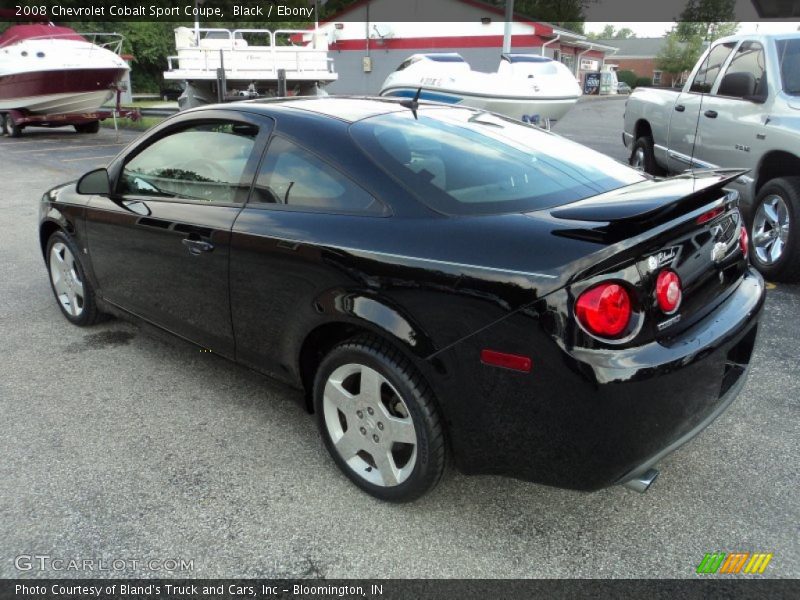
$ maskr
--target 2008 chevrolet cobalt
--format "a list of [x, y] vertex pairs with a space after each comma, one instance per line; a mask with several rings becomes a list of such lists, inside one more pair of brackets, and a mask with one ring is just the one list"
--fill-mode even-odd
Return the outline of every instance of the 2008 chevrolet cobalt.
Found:
[[465, 473], [496, 473], [584, 491], [620, 483], [644, 490], [653, 479], [656, 461], [706, 427], [735, 397], [745, 381], [765, 292], [762, 278], [748, 266], [746, 236], [734, 193], [723, 189], [740, 171], [706, 171], [657, 180], [553, 134], [485, 112], [406, 100], [328, 98], [230, 104], [189, 111], [168, 119], [128, 147], [107, 166], [46, 193], [40, 205], [40, 239], [55, 297], [64, 316], [76, 325], [91, 325], [102, 312], [136, 316], [237, 362], [303, 388], [333, 460], [356, 485], [383, 500], [404, 501], [419, 497], [439, 482], [448, 456]]

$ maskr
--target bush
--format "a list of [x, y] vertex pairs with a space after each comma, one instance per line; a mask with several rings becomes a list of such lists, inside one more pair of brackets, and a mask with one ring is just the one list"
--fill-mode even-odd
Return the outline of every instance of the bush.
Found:
[[640, 77], [636, 79], [635, 85], [636, 87], [640, 86], [644, 86], [648, 87], [652, 86], [652, 79], [650, 78], [644, 77]]
[[621, 70], [617, 72], [617, 78], [619, 82], [623, 82], [629, 85], [632, 89], [636, 87], [637, 75], [633, 71], [627, 70]]

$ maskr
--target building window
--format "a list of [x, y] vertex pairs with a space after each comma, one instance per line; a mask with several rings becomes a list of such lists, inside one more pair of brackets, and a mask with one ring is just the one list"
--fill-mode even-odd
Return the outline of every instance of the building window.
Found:
[[660, 71], [653, 71], [653, 76], [652, 80], [654, 86], [660, 86], [661, 84], [662, 72]]
[[566, 66], [572, 71], [574, 72], [575, 59], [574, 55], [569, 54], [565, 54], [561, 53], [561, 62]]

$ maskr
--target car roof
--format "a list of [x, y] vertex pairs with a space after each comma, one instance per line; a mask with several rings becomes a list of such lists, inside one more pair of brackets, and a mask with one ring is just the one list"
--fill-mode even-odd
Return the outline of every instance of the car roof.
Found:
[[250, 110], [254, 109], [266, 112], [277, 107], [307, 111], [328, 116], [349, 122], [353, 122], [378, 115], [406, 110], [397, 100], [385, 98], [339, 96], [329, 96], [327, 97], [309, 97], [287, 98], [260, 100], [258, 99], [244, 102]]
[[[359, 96], [326, 96], [324, 97], [308, 97], [286, 98], [256, 99], [220, 105], [214, 105], [202, 108], [237, 108], [251, 112], [260, 112], [268, 115], [276, 111], [297, 110], [313, 113], [333, 118], [350, 123], [379, 115], [410, 110], [401, 104], [405, 99]], [[418, 106], [450, 106], [434, 102], [420, 101]]]

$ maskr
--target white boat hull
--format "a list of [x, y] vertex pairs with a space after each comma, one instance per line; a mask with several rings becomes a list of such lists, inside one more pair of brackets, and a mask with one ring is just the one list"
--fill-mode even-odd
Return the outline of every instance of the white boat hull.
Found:
[[33, 114], [51, 114], [95, 111], [115, 96], [117, 87], [130, 68], [121, 57], [107, 49], [80, 39], [42, 38], [31, 38], [15, 41], [0, 48], [0, 110], [18, 110]]
[[0, 100], [0, 110], [23, 110], [34, 114], [51, 113], [77, 113], [94, 111], [113, 98], [114, 92], [110, 90], [104, 90], [80, 93], [57, 93], [17, 98], [6, 100]]
[[561, 118], [574, 106], [581, 94], [581, 89], [572, 72], [558, 61], [536, 55], [504, 54], [496, 73], [473, 71], [460, 55], [453, 53], [415, 54], [405, 60], [385, 81], [380, 92], [380, 96], [414, 97], [420, 89], [420, 99], [470, 107], [495, 112], [521, 121], [546, 125]]

